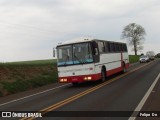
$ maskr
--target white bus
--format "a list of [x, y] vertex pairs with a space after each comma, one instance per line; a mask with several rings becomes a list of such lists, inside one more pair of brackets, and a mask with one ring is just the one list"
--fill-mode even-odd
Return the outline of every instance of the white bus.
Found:
[[73, 41], [61, 43], [62, 44], [57, 45], [56, 50], [57, 48], [57, 62], [58, 70], [59, 82], [63, 83], [67, 83], [67, 82], [71, 83], [75, 85], [81, 82], [88, 81], [94, 81], [98, 80], [105, 81], [107, 76], [109, 76], [114, 74], [118, 72], [126, 72], [126, 70], [129, 66], [129, 59], [126, 44], [121, 42], [108, 41], [95, 39], [79, 39]]

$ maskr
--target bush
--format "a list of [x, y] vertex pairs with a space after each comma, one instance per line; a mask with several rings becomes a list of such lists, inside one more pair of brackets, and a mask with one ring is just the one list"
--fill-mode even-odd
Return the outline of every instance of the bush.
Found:
[[134, 63], [139, 61], [139, 57], [141, 56], [137, 55], [129, 55], [129, 59], [130, 63]]

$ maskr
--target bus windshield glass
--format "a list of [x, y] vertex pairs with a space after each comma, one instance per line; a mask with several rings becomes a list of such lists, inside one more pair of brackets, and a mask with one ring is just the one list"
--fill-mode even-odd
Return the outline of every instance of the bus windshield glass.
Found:
[[93, 62], [93, 58], [92, 54], [91, 47], [90, 43], [76, 43], [78, 44], [66, 45], [57, 47], [58, 61], [58, 66], [72, 65], [76, 64], [80, 64], [91, 63]]

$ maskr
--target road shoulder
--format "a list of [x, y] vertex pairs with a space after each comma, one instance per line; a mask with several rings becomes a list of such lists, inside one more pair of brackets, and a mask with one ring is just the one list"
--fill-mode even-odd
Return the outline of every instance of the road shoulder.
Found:
[[63, 87], [63, 86], [67, 84], [54, 83], [52, 84], [47, 85], [40, 87], [36, 88], [22, 92], [14, 94], [13, 94], [6, 96], [0, 98], [0, 106], [4, 104], [9, 102], [13, 102], [19, 100], [20, 99], [24, 99], [28, 97], [30, 97], [35, 95], [40, 94], [44, 92], [48, 92], [54, 89], [55, 88]]

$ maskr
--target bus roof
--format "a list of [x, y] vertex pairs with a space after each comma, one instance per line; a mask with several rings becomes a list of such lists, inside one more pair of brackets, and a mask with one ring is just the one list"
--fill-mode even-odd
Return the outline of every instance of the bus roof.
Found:
[[66, 41], [63, 42], [58, 44], [58, 46], [70, 44], [79, 43], [93, 41], [105, 41], [119, 43], [124, 43], [126, 42], [118, 41], [114, 41], [102, 40], [88, 37], [86, 38], [78, 38]]

